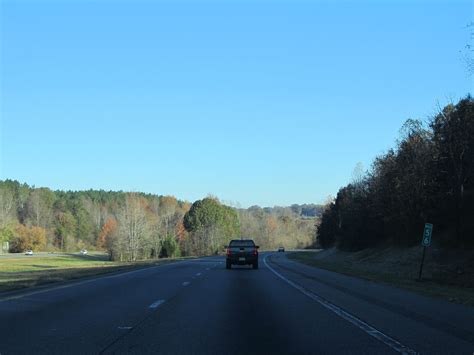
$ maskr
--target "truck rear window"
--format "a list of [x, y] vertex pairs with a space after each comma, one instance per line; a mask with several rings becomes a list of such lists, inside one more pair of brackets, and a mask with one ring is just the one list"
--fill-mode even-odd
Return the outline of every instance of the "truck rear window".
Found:
[[229, 245], [231, 247], [254, 247], [255, 245], [253, 241], [247, 241], [244, 240], [240, 241], [231, 241]]

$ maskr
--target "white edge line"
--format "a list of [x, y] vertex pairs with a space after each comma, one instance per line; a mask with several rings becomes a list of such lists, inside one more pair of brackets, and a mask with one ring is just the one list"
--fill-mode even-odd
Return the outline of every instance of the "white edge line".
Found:
[[185, 281], [187, 282], [183, 282], [182, 285], [183, 286], [187, 286], [191, 283], [189, 282]]
[[396, 340], [378, 330], [370, 325], [319, 296], [307, 290], [283, 276], [272, 268], [266, 261], [268, 254], [263, 260], [266, 267], [278, 277], [305, 295], [345, 320], [351, 323], [369, 335], [375, 338], [399, 353], [406, 354], [418, 354], [416, 351], [402, 344]]
[[158, 300], [156, 301], [149, 306], [150, 309], [155, 309], [159, 307], [159, 306], [165, 302], [165, 300]]

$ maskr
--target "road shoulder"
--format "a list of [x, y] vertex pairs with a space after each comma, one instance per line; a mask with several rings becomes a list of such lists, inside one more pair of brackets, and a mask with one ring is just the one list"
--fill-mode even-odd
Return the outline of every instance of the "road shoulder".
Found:
[[[392, 264], [372, 258], [357, 259], [349, 253], [329, 251], [319, 252], [316, 251], [287, 253], [287, 256], [290, 260], [314, 267], [327, 270], [346, 275], [411, 291], [426, 296], [441, 299], [452, 303], [456, 303], [474, 307], [474, 289], [471, 285], [472, 281], [465, 283], [466, 286], [458, 282], [440, 282], [435, 279], [429, 271], [429, 267], [425, 267], [426, 276], [420, 282], [418, 279], [419, 263], [418, 259], [407, 262], [398, 258]], [[383, 259], [387, 255], [379, 255], [378, 259]], [[468, 274], [463, 277], [469, 280]]]
[[463, 305], [455, 304], [421, 295], [398, 288], [334, 272], [308, 265], [288, 259], [285, 255], [274, 254], [268, 259], [274, 268], [296, 284], [326, 300], [405, 344], [423, 352], [434, 353], [453, 353], [453, 349], [471, 349], [474, 342], [474, 333], [472, 329], [472, 319], [474, 319], [474, 309]]

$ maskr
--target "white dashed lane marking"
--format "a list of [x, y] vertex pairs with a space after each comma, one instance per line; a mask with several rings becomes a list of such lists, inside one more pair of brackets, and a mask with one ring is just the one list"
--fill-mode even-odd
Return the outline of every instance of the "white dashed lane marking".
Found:
[[158, 300], [156, 301], [149, 306], [150, 309], [155, 309], [165, 302], [165, 300]]
[[185, 281], [187, 282], [183, 282], [182, 285], [183, 286], [187, 286], [191, 283], [189, 282]]
[[70, 284], [56, 286], [52, 286], [47, 288], [25, 293], [17, 295], [2, 297], [4, 298], [0, 298], [0, 302], [4, 302], [12, 300], [20, 299], [24, 299], [28, 301], [34, 300], [32, 299], [26, 299], [26, 297], [50, 292], [58, 290], [70, 288], [87, 284], [95, 282], [99, 282], [108, 279], [112, 279], [127, 276], [138, 273], [145, 272], [145, 273], [155, 269], [162, 269], [172, 267], [178, 264], [189, 263], [189, 261], [185, 261], [173, 262], [169, 264], [161, 265], [157, 265], [145, 268], [127, 272], [120, 272], [116, 274], [105, 276], [99, 276], [95, 278], [88, 280], [73, 282]]

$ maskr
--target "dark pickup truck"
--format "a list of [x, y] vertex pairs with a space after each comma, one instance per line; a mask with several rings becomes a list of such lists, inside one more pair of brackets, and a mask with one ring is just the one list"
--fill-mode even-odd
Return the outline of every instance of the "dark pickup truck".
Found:
[[232, 264], [241, 265], [252, 265], [254, 269], [258, 269], [258, 250], [259, 246], [256, 246], [253, 240], [246, 239], [248, 240], [232, 240], [226, 248], [226, 268], [231, 269]]

